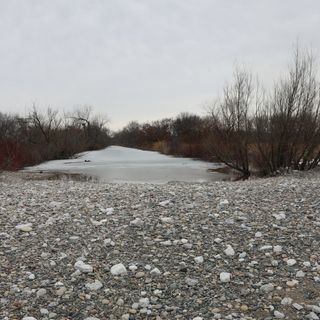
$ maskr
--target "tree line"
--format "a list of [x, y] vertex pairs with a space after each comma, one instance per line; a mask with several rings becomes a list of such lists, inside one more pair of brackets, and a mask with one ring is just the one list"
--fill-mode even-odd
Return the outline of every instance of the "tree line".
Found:
[[84, 107], [68, 114], [62, 114], [55, 110], [49, 108], [44, 112], [39, 111], [34, 107], [25, 118], [18, 115], [0, 113], [0, 170], [17, 170], [27, 166], [34, 165], [49, 160], [69, 158], [83, 151], [99, 149], [107, 146], [110, 141], [110, 131], [106, 125], [107, 121], [104, 117], [94, 115], [91, 107]]
[[132, 122], [113, 136], [116, 142], [123, 145], [154, 150], [169, 154], [199, 158], [205, 160], [221, 162], [238, 173], [240, 178], [247, 179], [252, 173], [264, 176], [273, 175], [292, 170], [309, 170], [318, 166], [320, 162], [320, 85], [314, 57], [309, 53], [296, 49], [293, 56], [293, 60], [286, 74], [277, 81], [271, 90], [264, 90], [248, 71], [239, 68], [235, 71], [233, 81], [225, 86], [222, 96], [209, 109], [208, 114], [203, 117], [184, 113], [180, 115], [175, 119], [166, 119], [149, 123], [140, 124]]
[[273, 175], [292, 170], [309, 170], [318, 166], [320, 162], [320, 84], [314, 57], [307, 52], [296, 49], [291, 65], [285, 75], [279, 79], [271, 89], [265, 90], [253, 76], [244, 69], [236, 68], [233, 81], [225, 86], [222, 96], [211, 105], [204, 117], [184, 112], [175, 118], [167, 118], [156, 121], [141, 123], [133, 121], [117, 132], [111, 132], [108, 128], [106, 119], [94, 115], [92, 109], [88, 107], [77, 110], [70, 114], [62, 114], [49, 108], [45, 113], [41, 113], [35, 108], [24, 118], [14, 115], [0, 114], [0, 168], [11, 170], [53, 159], [68, 158], [82, 151], [99, 149], [112, 144], [157, 151], [167, 154], [221, 162], [238, 173], [241, 178], [246, 179], [253, 173], [263, 176]]

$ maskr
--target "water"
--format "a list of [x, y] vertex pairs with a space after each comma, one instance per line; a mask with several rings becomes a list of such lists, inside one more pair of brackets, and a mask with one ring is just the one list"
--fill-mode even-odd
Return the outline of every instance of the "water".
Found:
[[59, 160], [51, 161], [32, 167], [26, 168], [25, 171], [32, 172], [57, 172], [73, 174], [79, 174], [94, 177], [103, 182], [117, 182], [122, 183], [126, 182], [141, 183], [164, 183], [176, 181], [189, 182], [208, 182], [221, 180], [227, 177], [223, 174], [215, 172], [209, 172], [208, 169], [212, 169], [219, 168], [221, 165], [212, 163], [183, 158], [178, 158], [164, 155], [154, 152], [116, 146], [112, 146], [102, 150], [87, 152], [82, 154], [76, 159]]

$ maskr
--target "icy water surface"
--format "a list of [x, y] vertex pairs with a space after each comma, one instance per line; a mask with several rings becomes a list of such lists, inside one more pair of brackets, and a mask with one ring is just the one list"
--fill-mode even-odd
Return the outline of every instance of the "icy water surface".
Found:
[[184, 158], [178, 158], [164, 155], [154, 152], [116, 146], [112, 146], [102, 150], [87, 152], [82, 154], [76, 159], [59, 160], [51, 161], [32, 167], [26, 168], [25, 171], [39, 171], [60, 172], [76, 174], [82, 174], [95, 177], [99, 180], [105, 182], [113, 182], [156, 183], [165, 183], [174, 181], [195, 182], [206, 182], [222, 180], [226, 175], [214, 172], [208, 172], [208, 169], [218, 168], [221, 165]]

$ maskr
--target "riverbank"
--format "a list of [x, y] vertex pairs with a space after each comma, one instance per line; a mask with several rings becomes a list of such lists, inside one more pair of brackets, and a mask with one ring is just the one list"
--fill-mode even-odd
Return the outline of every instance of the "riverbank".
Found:
[[317, 319], [320, 315], [320, 200], [319, 196], [320, 174], [315, 172], [274, 178], [234, 182], [147, 184], [112, 184], [65, 180], [23, 180], [19, 174], [5, 174], [0, 176], [0, 257], [1, 261], [0, 282], [0, 316], [4, 319], [21, 319], [26, 316], [42, 319], [221, 319]]

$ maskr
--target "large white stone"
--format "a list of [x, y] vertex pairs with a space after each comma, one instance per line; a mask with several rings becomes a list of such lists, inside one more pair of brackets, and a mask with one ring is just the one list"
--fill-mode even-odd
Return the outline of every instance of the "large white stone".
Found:
[[199, 257], [195, 257], [194, 259], [197, 264], [201, 264], [205, 261], [204, 260], [203, 256], [197, 256]]
[[101, 289], [103, 286], [103, 285], [99, 280], [95, 280], [95, 281], [91, 283], [87, 283], [85, 286], [87, 290], [94, 291]]
[[110, 269], [112, 275], [123, 275], [127, 273], [127, 271], [125, 267], [122, 263], [118, 263], [120, 264], [117, 264], [111, 267], [111, 271]]
[[282, 246], [278, 245], [277, 245], [273, 247], [273, 251], [276, 253], [278, 253], [282, 252]]
[[146, 308], [150, 305], [150, 301], [149, 298], [140, 298], [139, 300], [139, 304], [141, 308]]
[[93, 272], [93, 267], [91, 265], [87, 264], [86, 264], [82, 261], [77, 261], [74, 265], [74, 267], [75, 269], [80, 271], [84, 273], [89, 273]]
[[269, 293], [273, 291], [274, 289], [274, 285], [270, 283], [266, 284], [265, 284], [260, 287], [260, 290], [266, 293]]
[[274, 314], [275, 318], [280, 319], [286, 318], [284, 317], [286, 316], [282, 313], [276, 310], [275, 312], [274, 310]]
[[224, 251], [224, 253], [228, 256], [234, 256], [235, 252], [232, 246], [231, 245], [227, 245], [227, 247]]
[[130, 225], [132, 225], [138, 227], [142, 227], [144, 223], [142, 219], [138, 217], [134, 219], [135, 220], [130, 221]]
[[293, 266], [298, 262], [294, 259], [288, 259], [287, 261], [287, 265], [289, 266]]
[[32, 231], [32, 223], [26, 223], [24, 224], [20, 224], [15, 227], [15, 228], [19, 230], [19, 231], [28, 232]]
[[231, 278], [231, 273], [225, 272], [221, 272], [220, 275], [220, 281], [226, 283], [226, 282], [230, 282]]

